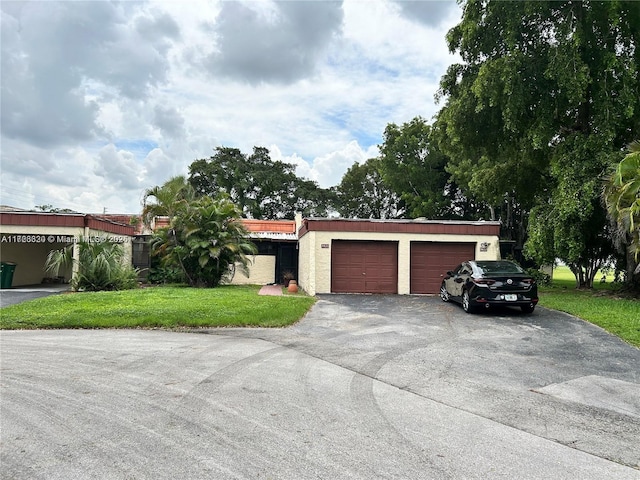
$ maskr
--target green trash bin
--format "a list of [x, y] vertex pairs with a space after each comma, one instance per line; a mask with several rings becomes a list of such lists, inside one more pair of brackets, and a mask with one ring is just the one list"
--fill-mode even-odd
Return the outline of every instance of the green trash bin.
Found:
[[17, 264], [10, 262], [0, 262], [0, 288], [4, 289], [7, 288], [11, 288], [13, 279], [14, 272]]

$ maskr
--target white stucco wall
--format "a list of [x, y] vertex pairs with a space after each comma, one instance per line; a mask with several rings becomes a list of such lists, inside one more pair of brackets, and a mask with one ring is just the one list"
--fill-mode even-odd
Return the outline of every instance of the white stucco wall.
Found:
[[276, 282], [275, 281], [275, 277], [276, 257], [273, 255], [256, 255], [255, 257], [251, 257], [251, 261], [249, 267], [249, 277], [245, 276], [237, 267], [235, 275], [231, 283], [236, 285], [245, 284], [264, 285]]
[[315, 244], [316, 232], [313, 231], [309, 232], [303, 237], [304, 241], [299, 241], [298, 246], [298, 279], [297, 279], [299, 287], [311, 295], [315, 295], [316, 257], [316, 246]]
[[[299, 241], [299, 284], [308, 294], [331, 293], [331, 240], [389, 241], [398, 241], [398, 294], [410, 294], [410, 250], [411, 242], [442, 242], [471, 243], [475, 244], [475, 259], [480, 260], [496, 260], [500, 258], [499, 240], [498, 236], [480, 235], [421, 234], [378, 233], [364, 232], [336, 232], [312, 231], [305, 234]], [[483, 243], [488, 244], [485, 252], [481, 247]]]

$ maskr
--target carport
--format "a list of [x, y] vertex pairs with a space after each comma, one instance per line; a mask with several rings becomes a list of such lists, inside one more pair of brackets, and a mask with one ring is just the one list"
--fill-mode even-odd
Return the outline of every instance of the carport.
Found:
[[[45, 283], [68, 283], [73, 275], [72, 271], [62, 272], [60, 277], [53, 278], [44, 271], [44, 266], [50, 251], [60, 249], [72, 244], [77, 245], [78, 240], [95, 241], [104, 241], [105, 239], [121, 243], [124, 247], [126, 260], [131, 263], [132, 241], [135, 231], [134, 226], [115, 222], [89, 214], [73, 213], [49, 213], [25, 211], [1, 211], [0, 216], [0, 261], [16, 264], [11, 287], [34, 285]], [[76, 247], [73, 254], [77, 257], [78, 252]]]
[[299, 285], [310, 294], [330, 293], [434, 294], [438, 292], [442, 275], [464, 260], [473, 259], [495, 260], [500, 258], [499, 232], [500, 222], [431, 221], [427, 220], [382, 220], [314, 219], [303, 219], [299, 234]]

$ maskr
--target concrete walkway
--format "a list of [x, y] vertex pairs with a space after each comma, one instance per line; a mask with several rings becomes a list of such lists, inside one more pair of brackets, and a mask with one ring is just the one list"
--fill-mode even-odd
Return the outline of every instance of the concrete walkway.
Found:
[[273, 284], [271, 285], [266, 285], [261, 288], [259, 292], [259, 295], [265, 295], [278, 296], [282, 295], [282, 289], [284, 288], [283, 285]]

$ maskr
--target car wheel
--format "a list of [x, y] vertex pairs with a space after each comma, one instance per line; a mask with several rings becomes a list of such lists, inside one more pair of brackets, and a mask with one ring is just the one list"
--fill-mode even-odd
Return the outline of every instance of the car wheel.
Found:
[[464, 290], [462, 296], [462, 306], [463, 310], [467, 313], [472, 313], [474, 312], [474, 308], [472, 307], [470, 298], [469, 294], [467, 290]]
[[522, 312], [528, 314], [533, 312], [535, 308], [535, 305], [531, 304], [527, 305], [522, 305], [521, 308]]
[[450, 300], [450, 296], [446, 288], [446, 286], [444, 282], [443, 282], [440, 289], [440, 296], [443, 302], [447, 302]]

